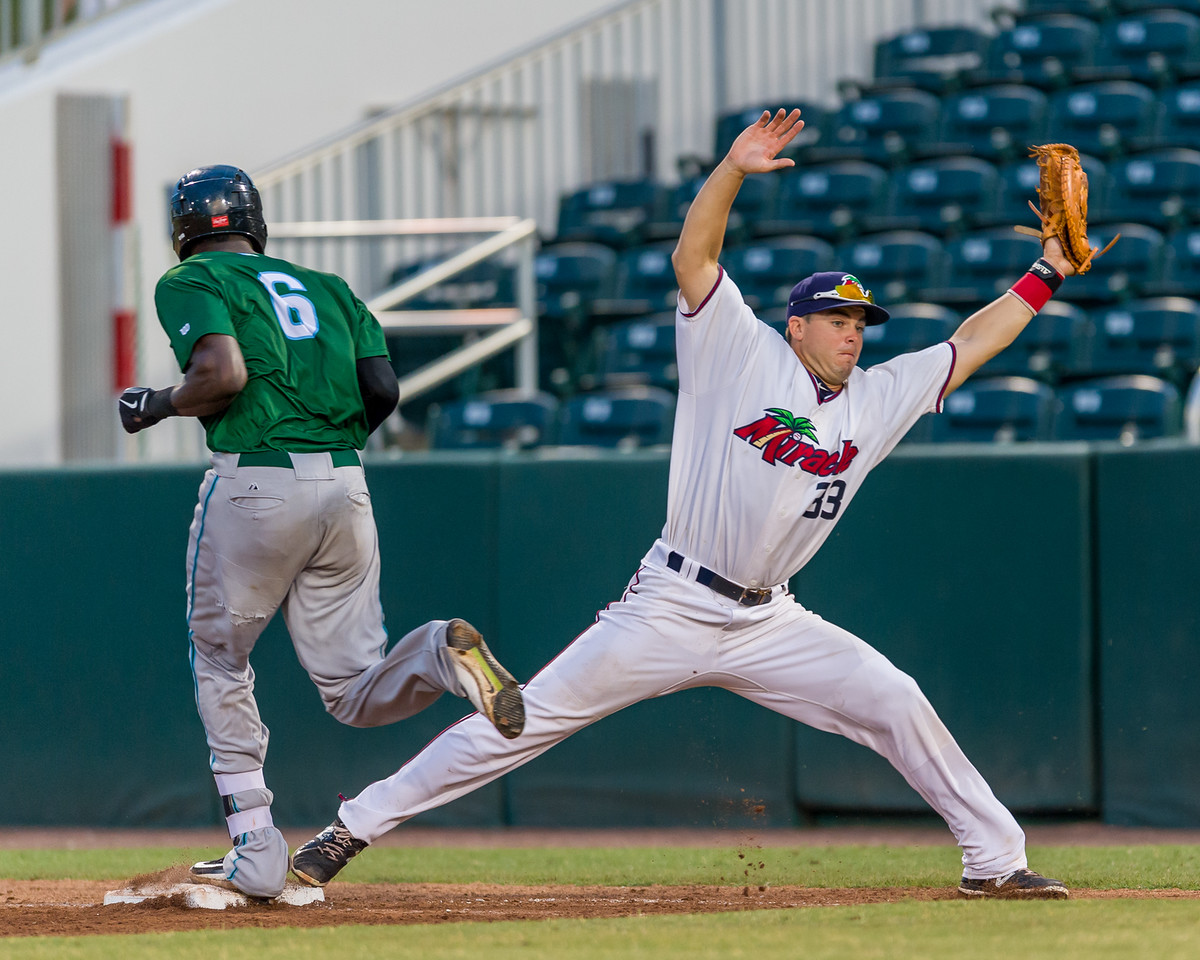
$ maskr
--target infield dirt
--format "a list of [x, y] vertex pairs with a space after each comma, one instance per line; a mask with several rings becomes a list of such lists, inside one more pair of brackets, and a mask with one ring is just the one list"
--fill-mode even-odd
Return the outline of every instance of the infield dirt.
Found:
[[[151, 882], [183, 882], [187, 867], [175, 865], [155, 875], [122, 881], [38, 880], [0, 880], [0, 936], [66, 936], [282, 926], [311, 927], [356, 924], [424, 924], [699, 913], [953, 899], [958, 897], [951, 877], [945, 887], [813, 888], [794, 886], [529, 886], [485, 884], [379, 884], [333, 883], [326, 889], [326, 902], [299, 906], [257, 903], [218, 911], [186, 907], [180, 897], [159, 897], [136, 904], [102, 905], [105, 893], [118, 887]], [[716, 831], [553, 831], [409, 831], [402, 836], [407, 845], [520, 846], [750, 845], [756, 848], [799, 845], [951, 843], [945, 829], [913, 830], [844, 829], [783, 831], [752, 836]], [[212, 835], [178, 832], [2, 831], [0, 848], [129, 846], [209, 843]], [[1061, 828], [1029, 830], [1031, 844], [1198, 843], [1200, 833], [1176, 831], [1138, 831], [1079, 824]], [[1200, 899], [1200, 890], [1093, 890], [1072, 888], [1072, 899], [1121, 898]]]

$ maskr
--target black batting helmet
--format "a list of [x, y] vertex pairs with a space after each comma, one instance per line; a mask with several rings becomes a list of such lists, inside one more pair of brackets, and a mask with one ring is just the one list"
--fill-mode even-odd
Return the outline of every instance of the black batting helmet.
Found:
[[179, 179], [171, 196], [171, 223], [174, 250], [181, 260], [188, 256], [191, 244], [202, 237], [225, 234], [241, 234], [248, 238], [260, 254], [265, 248], [267, 233], [260, 196], [251, 179], [242, 169], [228, 165], [211, 165], [194, 169]]

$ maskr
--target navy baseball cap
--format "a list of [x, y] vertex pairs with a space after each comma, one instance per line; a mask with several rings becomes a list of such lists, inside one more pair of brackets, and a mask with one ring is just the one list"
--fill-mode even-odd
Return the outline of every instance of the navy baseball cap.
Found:
[[865, 321], [867, 325], [881, 324], [889, 319], [888, 311], [875, 304], [873, 295], [855, 276], [838, 271], [828, 271], [813, 274], [795, 285], [789, 297], [786, 317], [801, 316], [843, 305], [862, 306], [865, 311]]

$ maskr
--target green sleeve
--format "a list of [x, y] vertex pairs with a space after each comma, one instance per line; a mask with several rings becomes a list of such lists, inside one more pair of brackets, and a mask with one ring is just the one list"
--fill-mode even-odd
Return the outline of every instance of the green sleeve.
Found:
[[378, 320], [362, 301], [356, 297], [346, 284], [347, 293], [356, 310], [356, 317], [354, 333], [355, 351], [355, 360], [376, 356], [388, 357], [389, 355], [384, 332]]
[[186, 368], [196, 341], [205, 334], [216, 333], [237, 336], [227, 305], [216, 289], [204, 274], [193, 271], [184, 274], [176, 268], [161, 279], [155, 291], [155, 302], [159, 320], [169, 338], [181, 371]]

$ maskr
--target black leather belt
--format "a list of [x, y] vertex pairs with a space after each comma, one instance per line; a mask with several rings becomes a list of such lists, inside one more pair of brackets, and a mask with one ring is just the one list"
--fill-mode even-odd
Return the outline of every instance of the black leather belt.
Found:
[[[698, 566], [696, 570], [695, 581], [744, 606], [757, 606], [771, 599], [772, 588], [746, 588], [726, 579], [704, 567]], [[685, 557], [673, 551], [668, 554], [668, 566], [672, 571], [681, 572]]]
[[[239, 454], [238, 466], [253, 467], [279, 467], [291, 469], [293, 465], [288, 453], [280, 450], [266, 450]], [[357, 451], [353, 449], [339, 449], [326, 451], [295, 451], [300, 453], [317, 452], [328, 452], [331, 456], [333, 467], [361, 466], [361, 460]]]

